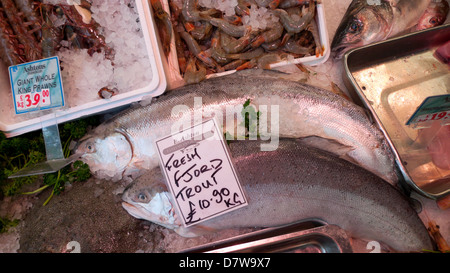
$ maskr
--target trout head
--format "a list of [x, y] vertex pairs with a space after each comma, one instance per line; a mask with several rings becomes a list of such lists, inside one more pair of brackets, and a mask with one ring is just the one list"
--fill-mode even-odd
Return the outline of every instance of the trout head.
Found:
[[393, 12], [389, 1], [379, 0], [354, 0], [350, 5], [345, 14], [337, 30], [332, 42], [332, 52], [335, 59], [340, 59], [345, 53], [351, 49], [359, 47], [376, 42], [380, 41], [388, 37], [392, 26]]
[[95, 133], [88, 135], [81, 139], [76, 148], [75, 153], [79, 155], [82, 161], [89, 165], [91, 172], [95, 174], [98, 178], [112, 179], [121, 178], [122, 174], [130, 163], [133, 157], [133, 151], [132, 146], [125, 134], [118, 131], [108, 132], [99, 130], [101, 126], [93, 132]]
[[147, 220], [165, 227], [171, 229], [179, 228], [182, 224], [178, 222], [175, 214], [175, 210], [172, 204], [170, 194], [164, 182], [164, 178], [159, 168], [155, 168], [147, 172], [138, 178], [125, 189], [122, 196], [122, 206], [129, 214], [136, 218]]

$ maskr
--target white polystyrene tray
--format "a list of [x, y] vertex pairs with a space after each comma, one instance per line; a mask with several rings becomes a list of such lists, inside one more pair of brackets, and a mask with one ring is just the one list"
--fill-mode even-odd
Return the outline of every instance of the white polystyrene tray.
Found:
[[0, 130], [4, 132], [7, 137], [11, 137], [34, 131], [53, 124], [57, 124], [76, 119], [85, 116], [106, 112], [121, 106], [125, 106], [143, 99], [149, 97], [157, 96], [163, 93], [167, 89], [167, 84], [159, 46], [157, 40], [155, 29], [149, 6], [146, 0], [135, 0], [139, 14], [141, 25], [153, 75], [152, 80], [144, 87], [113, 96], [109, 99], [101, 99], [78, 106], [53, 110], [52, 113], [20, 122], [16, 123], [5, 121], [0, 118]]
[[[315, 19], [318, 26], [320, 40], [322, 45], [324, 48], [324, 52], [322, 56], [309, 56], [280, 62], [276, 63], [270, 65], [270, 68], [275, 68], [280, 67], [291, 64], [299, 64], [299, 63], [310, 66], [316, 66], [320, 64], [325, 63], [328, 59], [331, 53], [331, 49], [330, 49], [328, 33], [326, 25], [325, 14], [323, 4], [318, 4], [316, 8], [317, 8], [317, 15]], [[169, 57], [169, 61], [172, 65], [172, 71], [175, 70], [179, 71], [177, 60], [176, 50], [175, 49], [174, 40], [172, 40], [171, 53]], [[236, 72], [236, 70], [230, 70], [224, 72], [211, 74], [207, 75], [207, 79], [208, 78], [223, 76]], [[163, 0], [163, 5], [165, 10], [170, 13], [168, 2], [168, 0]], [[168, 75], [169, 81], [171, 81], [171, 77]], [[169, 86], [172, 84], [169, 82]]]

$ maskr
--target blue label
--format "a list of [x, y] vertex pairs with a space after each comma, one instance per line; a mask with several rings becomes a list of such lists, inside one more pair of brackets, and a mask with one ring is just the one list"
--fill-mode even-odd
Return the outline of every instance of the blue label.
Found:
[[53, 57], [9, 67], [9, 72], [15, 110], [15, 114], [19, 114], [59, 107], [64, 106], [64, 102], [63, 87], [61, 77], [59, 61], [58, 57]]
[[441, 95], [433, 96], [426, 98], [423, 102], [417, 109], [412, 116], [407, 122], [407, 125], [430, 121], [439, 120], [446, 121], [444, 120], [450, 119], [450, 94]]

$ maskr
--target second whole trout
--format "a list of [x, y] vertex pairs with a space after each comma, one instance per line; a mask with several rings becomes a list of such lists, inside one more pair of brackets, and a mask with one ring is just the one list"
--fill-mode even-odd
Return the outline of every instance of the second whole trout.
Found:
[[[400, 252], [419, 251], [423, 249], [433, 250], [433, 245], [426, 228], [411, 205], [410, 201], [398, 190], [378, 177], [357, 166], [321, 150], [309, 147], [291, 139], [281, 139], [277, 151], [263, 152], [259, 150], [260, 141], [234, 141], [229, 146], [235, 168], [240, 178], [240, 182], [249, 201], [247, 206], [235, 210], [186, 228], [182, 223], [175, 206], [174, 196], [169, 193], [160, 169], [156, 168], [142, 175], [126, 188], [122, 196], [124, 209], [135, 218], [147, 220], [173, 230], [182, 237], [195, 237], [227, 229], [257, 227], [275, 227], [309, 219], [320, 219], [329, 224], [337, 225], [348, 232], [352, 237], [369, 240], [374, 240]], [[203, 191], [213, 192], [225, 185], [220, 183]], [[176, 191], [184, 187], [190, 187], [190, 183], [183, 183]], [[194, 210], [202, 210], [197, 205]]]
[[251, 101], [250, 107], [259, 112], [259, 134], [271, 138], [272, 147], [260, 147], [264, 149], [276, 149], [278, 137], [293, 138], [301, 138], [313, 146], [319, 147], [357, 164], [394, 184], [398, 179], [395, 169], [395, 164], [392, 153], [381, 131], [373, 125], [362, 108], [329, 91], [294, 81], [279, 78], [283, 73], [257, 70], [239, 72], [226, 76], [208, 79], [198, 84], [186, 86], [172, 90], [153, 100], [149, 105], [130, 109], [120, 113], [96, 128], [80, 142], [75, 153], [81, 155], [81, 159], [90, 166], [92, 172], [99, 178], [105, 178], [116, 180], [136, 177], [144, 171], [160, 166], [154, 142], [158, 139], [214, 116], [223, 122], [224, 132], [239, 139], [245, 119], [241, 113], [246, 102]]

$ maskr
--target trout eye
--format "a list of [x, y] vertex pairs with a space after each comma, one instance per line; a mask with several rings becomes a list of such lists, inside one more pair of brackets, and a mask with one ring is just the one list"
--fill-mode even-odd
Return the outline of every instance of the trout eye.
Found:
[[139, 193], [137, 197], [138, 201], [143, 202], [147, 201], [147, 195], [144, 193]]
[[86, 152], [89, 153], [94, 153], [95, 151], [95, 147], [93, 143], [91, 142], [87, 142], [85, 148], [86, 148]]
[[353, 20], [348, 29], [349, 32], [352, 33], [356, 33], [360, 31], [362, 27], [363, 26], [361, 21], [357, 20]]
[[436, 17], [432, 17], [429, 21], [430, 24], [435, 25], [438, 23], [438, 19]]

